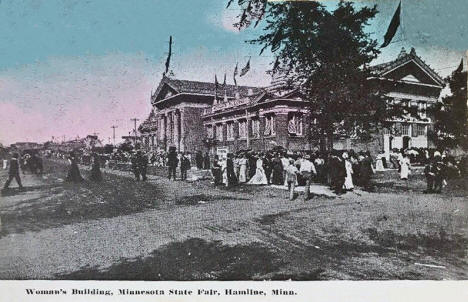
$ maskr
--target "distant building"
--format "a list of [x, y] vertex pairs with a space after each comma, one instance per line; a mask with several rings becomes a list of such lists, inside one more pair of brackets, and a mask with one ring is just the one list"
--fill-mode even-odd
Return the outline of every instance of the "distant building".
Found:
[[33, 142], [17, 142], [9, 146], [13, 149], [16, 149], [21, 151], [24, 150], [37, 149], [41, 149], [43, 146], [44, 145], [39, 143]]
[[[309, 150], [318, 148], [317, 138], [312, 137], [313, 127], [319, 116], [309, 113], [307, 109], [307, 104], [298, 90], [288, 89], [286, 83], [279, 78], [273, 80], [271, 85], [265, 88], [227, 85], [218, 85], [217, 90], [214, 83], [180, 80], [164, 77], [151, 98], [153, 109], [149, 117], [139, 127], [143, 142], [148, 148], [166, 150], [171, 146], [181, 151], [214, 150], [218, 148], [232, 152], [245, 149], [268, 150], [278, 145], [290, 150]], [[373, 70], [375, 74], [369, 81], [378, 81], [387, 92], [388, 102], [418, 108], [419, 117], [409, 116], [391, 122], [392, 128], [380, 131], [371, 142], [364, 143], [358, 138], [336, 134], [334, 141], [334, 148], [341, 149], [369, 150], [375, 152], [383, 150], [388, 154], [392, 148], [427, 147], [432, 146], [427, 134], [434, 122], [425, 109], [437, 102], [441, 90], [445, 85], [443, 80], [418, 56], [413, 47], [409, 54], [403, 49], [396, 60], [374, 66]]]

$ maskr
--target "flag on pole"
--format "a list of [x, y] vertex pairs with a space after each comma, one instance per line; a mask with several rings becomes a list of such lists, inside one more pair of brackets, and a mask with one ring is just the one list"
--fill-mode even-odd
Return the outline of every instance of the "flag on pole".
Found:
[[399, 5], [393, 16], [386, 33], [384, 37], [384, 41], [382, 45], [381, 44], [381, 48], [388, 46], [396, 33], [397, 30], [400, 24], [401, 3], [401, 0], [399, 4]]
[[224, 75], [223, 87], [225, 88], [226, 84], [226, 72]]
[[169, 69], [171, 56], [172, 54], [172, 36], [170, 36], [169, 43], [169, 49], [168, 56], [166, 60], [165, 66], [165, 70], [164, 75], [167, 74]]
[[233, 78], [235, 86], [237, 86], [236, 75], [237, 77], [238, 71], [238, 64], [237, 62], [234, 70], [233, 77]]
[[244, 76], [250, 69], [250, 57], [245, 67], [243, 68], [242, 69], [240, 75], [240, 77]]

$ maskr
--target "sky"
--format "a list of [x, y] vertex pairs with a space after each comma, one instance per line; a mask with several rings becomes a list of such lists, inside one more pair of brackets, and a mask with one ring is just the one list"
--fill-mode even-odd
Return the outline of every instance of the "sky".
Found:
[[[53, 137], [70, 139], [96, 133], [106, 143], [112, 135], [111, 125], [117, 125], [116, 137], [128, 134], [133, 127], [132, 118], [145, 119], [151, 110], [150, 95], [160, 81], [167, 53], [169, 35], [173, 36], [173, 53], [170, 67], [176, 78], [194, 80], [213, 81], [216, 73], [220, 80], [226, 72], [228, 83], [232, 83], [232, 73], [237, 61], [241, 68], [251, 56], [251, 70], [246, 76], [238, 79], [240, 85], [260, 86], [269, 85], [270, 77], [265, 73], [273, 59], [270, 53], [259, 56], [259, 47], [244, 43], [261, 33], [262, 23], [257, 29], [250, 28], [239, 32], [233, 25], [239, 12], [239, 7], [225, 8], [227, 0], [0, 0], [0, 143], [9, 144], [19, 141], [47, 141]], [[402, 47], [415, 47], [418, 54], [442, 76], [447, 76], [457, 67], [468, 46], [468, 26], [463, 15], [468, 12], [465, 0], [402, 0], [402, 24], [392, 44], [383, 50], [375, 64], [396, 58]], [[368, 27], [373, 37], [381, 41], [398, 1], [388, 0], [360, 0], [357, 5], [377, 5], [380, 12]], [[337, 2], [324, 0], [331, 10]]]

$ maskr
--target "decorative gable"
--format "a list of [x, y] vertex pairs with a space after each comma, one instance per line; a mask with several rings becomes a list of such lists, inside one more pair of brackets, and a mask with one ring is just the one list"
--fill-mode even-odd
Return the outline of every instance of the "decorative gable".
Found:
[[385, 78], [400, 81], [432, 85], [441, 88], [445, 85], [444, 80], [428, 65], [417, 55], [415, 50], [413, 47], [408, 55], [403, 47], [397, 59], [392, 61], [374, 66], [371, 68], [373, 72], [381, 78]]

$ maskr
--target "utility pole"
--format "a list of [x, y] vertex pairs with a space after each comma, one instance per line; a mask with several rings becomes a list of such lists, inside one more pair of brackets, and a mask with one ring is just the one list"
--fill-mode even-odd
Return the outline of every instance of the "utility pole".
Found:
[[134, 122], [134, 142], [136, 145], [137, 139], [136, 124], [139, 119], [135, 118], [131, 118], [133, 119], [129, 119]]
[[115, 129], [119, 127], [115, 125], [112, 125], [111, 127], [113, 130], [113, 144], [115, 147]]

